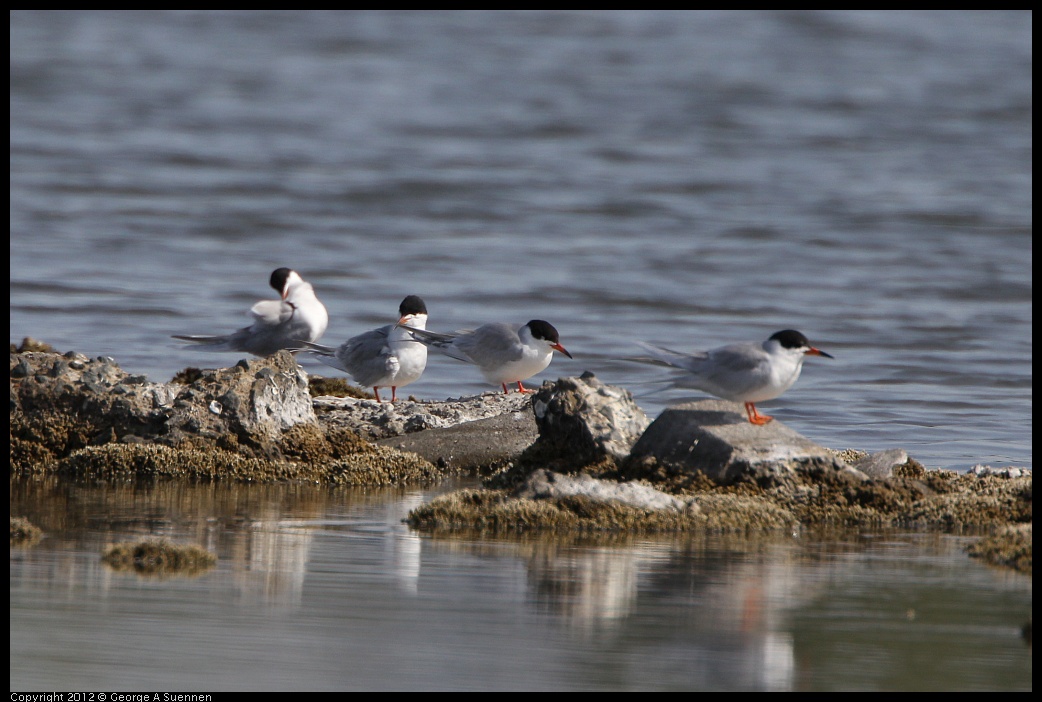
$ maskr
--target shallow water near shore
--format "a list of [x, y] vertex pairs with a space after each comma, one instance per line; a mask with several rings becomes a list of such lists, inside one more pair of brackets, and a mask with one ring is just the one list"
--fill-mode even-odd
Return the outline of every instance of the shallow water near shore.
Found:
[[[860, 531], [828, 538], [788, 535], [755, 539], [725, 536], [577, 539], [441, 537], [412, 532], [400, 521], [410, 510], [439, 493], [474, 482], [453, 480], [433, 488], [351, 490], [295, 485], [88, 484], [50, 478], [12, 482], [12, 514], [27, 517], [46, 532], [37, 546], [11, 549], [11, 689], [337, 690], [1031, 690], [1031, 649], [1019, 630], [1031, 617], [1031, 577], [984, 565], [963, 553], [968, 536]], [[99, 558], [105, 545], [149, 536], [202, 545], [219, 556], [217, 566], [200, 575], [155, 577], [112, 571]]]

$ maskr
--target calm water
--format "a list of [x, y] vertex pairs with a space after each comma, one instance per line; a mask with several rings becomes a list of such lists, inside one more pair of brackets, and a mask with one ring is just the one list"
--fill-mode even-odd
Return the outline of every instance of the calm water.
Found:
[[[328, 344], [390, 320], [406, 293], [424, 296], [436, 331], [496, 320], [550, 319], [576, 360], [559, 357], [539, 380], [591, 370], [607, 382], [631, 388], [650, 416], [684, 395], [651, 391], [662, 372], [619, 360], [638, 351], [632, 338], [692, 350], [798, 328], [837, 360], [811, 359], [793, 390], [763, 408], [824, 446], [873, 450], [901, 447], [928, 466], [1031, 465], [1032, 14], [1028, 13], [402, 12], [11, 12], [11, 341], [30, 335], [66, 350], [115, 357], [127, 370], [165, 381], [184, 366], [231, 365], [237, 356], [185, 350], [169, 334], [222, 332], [242, 326], [274, 267], [292, 266], [313, 282], [331, 314]], [[193, 581], [156, 583], [106, 573], [96, 561], [99, 541], [147, 531], [211, 543], [232, 517], [200, 508], [145, 522], [133, 501], [98, 501], [97, 528], [61, 527], [31, 552], [12, 552], [12, 641], [33, 641], [28, 659], [12, 652], [12, 687], [132, 680], [183, 687], [186, 668], [206, 687], [669, 688], [734, 689], [847, 688], [1030, 688], [1030, 675], [967, 680], [980, 666], [1025, 664], [996, 645], [992, 623], [957, 631], [977, 661], [916, 684], [896, 671], [915, 657], [884, 650], [860, 665], [849, 629], [873, 620], [876, 594], [938, 582], [962, 592], [969, 582], [996, 603], [1020, 588], [967, 559], [947, 539], [911, 536], [879, 551], [850, 543], [838, 585], [783, 544], [749, 552], [668, 542], [596, 547], [428, 540], [397, 524], [419, 493], [317, 499], [303, 514], [242, 488], [244, 532], [257, 522], [258, 541], [217, 541], [218, 571]], [[765, 592], [807, 593], [755, 611], [780, 618], [747, 639], [739, 606], [721, 604], [746, 569]], [[436, 357], [410, 394], [434, 400], [486, 390], [471, 368]], [[888, 634], [940, 666], [953, 637], [922, 640], [902, 629]], [[180, 622], [195, 604], [201, 620], [157, 641], [149, 623]], [[614, 594], [581, 594], [603, 579], [601, 568], [623, 574]], [[832, 676], [843, 651], [864, 676]], [[1025, 614], [1013, 606], [1001, 627], [1019, 626]], [[958, 621], [985, 610], [976, 600], [959, 611]], [[48, 512], [39, 495], [25, 509]]]
[[[763, 540], [711, 537], [612, 540], [599, 542], [525, 539], [430, 538], [410, 531], [399, 520], [434, 492], [414, 489], [358, 492], [308, 487], [76, 485], [50, 480], [30, 487], [17, 482], [12, 489], [12, 513], [26, 514], [52, 534], [33, 549], [11, 549], [11, 690], [334, 690], [338, 689], [467, 690], [1031, 690], [1031, 651], [1018, 630], [1031, 616], [1031, 577], [983, 567], [963, 554], [966, 538], [926, 534], [857, 535], [826, 541], [781, 536]], [[110, 571], [98, 558], [106, 544], [150, 534], [205, 545], [220, 557], [217, 568], [199, 577], [158, 579]]]

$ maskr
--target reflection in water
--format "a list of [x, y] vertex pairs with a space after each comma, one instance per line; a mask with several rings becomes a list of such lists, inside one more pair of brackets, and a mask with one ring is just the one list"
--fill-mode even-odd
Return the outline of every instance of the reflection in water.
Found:
[[552, 612], [563, 614], [573, 625], [581, 629], [610, 628], [619, 624], [623, 618], [630, 614], [637, 602], [638, 574], [650, 568], [653, 563], [669, 561], [670, 547], [656, 544], [638, 546], [574, 548], [559, 549], [549, 542], [537, 542], [529, 547], [526, 555], [529, 580], [537, 606]]
[[[100, 554], [107, 544], [160, 536], [179, 543], [193, 543], [219, 555], [219, 569], [230, 574], [240, 602], [284, 606], [300, 606], [316, 534], [326, 529], [371, 531], [375, 522], [380, 533], [387, 531], [385, 566], [404, 592], [416, 594], [420, 570], [420, 537], [400, 523], [408, 512], [423, 503], [425, 492], [413, 491], [389, 500], [379, 491], [334, 490], [304, 485], [263, 485], [160, 483], [85, 484], [50, 478], [12, 481], [12, 514], [25, 513], [53, 539], [69, 540], [55, 562], [48, 556], [50, 577], [64, 583], [76, 580], [89, 588], [108, 589], [116, 575], [92, 558], [83, 558], [83, 552]], [[341, 519], [334, 516], [339, 508], [357, 507], [371, 503], [375, 519]], [[26, 564], [45, 552], [22, 549], [15, 555]]]
[[300, 605], [312, 541], [313, 528], [300, 519], [280, 519], [276, 508], [269, 506], [265, 514], [252, 518], [239, 529], [221, 534], [220, 553], [226, 553], [242, 598], [246, 602], [262, 602], [269, 605]]
[[[795, 666], [793, 640], [787, 629], [787, 612], [816, 594], [813, 583], [801, 582], [799, 546], [786, 538], [729, 536], [641, 539], [620, 536], [583, 540], [529, 537], [512, 541], [500, 539], [492, 545], [465, 540], [436, 539], [431, 546], [442, 550], [464, 551], [500, 560], [511, 555], [524, 561], [534, 609], [562, 618], [572, 631], [588, 641], [614, 635], [616, 641], [631, 636], [660, 638], [661, 632], [648, 632], [647, 611], [664, 617], [685, 634], [673, 644], [696, 660], [711, 661], [726, 660], [726, 678], [745, 680], [750, 688], [770, 690], [792, 690]], [[653, 627], [660, 627], [664, 620], [654, 616]], [[665, 639], [673, 637], [667, 625]]]
[[[112, 661], [127, 659], [182, 684], [314, 686], [317, 673], [324, 689], [408, 687], [543, 687], [585, 689], [822, 689], [873, 670], [860, 656], [838, 667], [831, 663], [842, 651], [847, 628], [857, 627], [858, 647], [884, 655], [915, 626], [915, 650], [938, 649], [959, 638], [976, 648], [997, 648], [981, 622], [1016, 617], [988, 632], [1014, 631], [1018, 648], [991, 655], [999, 664], [938, 671], [938, 686], [961, 674], [968, 687], [1030, 686], [1030, 664], [1017, 633], [1030, 614], [1030, 578], [982, 569], [943, 536], [835, 540], [709, 536], [496, 537], [428, 535], [408, 530], [401, 520], [411, 509], [451, 487], [359, 491], [283, 485], [82, 484], [49, 480], [11, 482], [11, 510], [42, 527], [46, 536], [33, 548], [11, 548], [11, 639], [25, 642], [24, 651], [12, 651], [12, 686], [37, 689], [77, 678], [86, 665], [101, 682], [125, 679], [125, 669]], [[196, 578], [149, 578], [111, 571], [99, 560], [104, 544], [149, 536], [201, 545], [219, 555], [217, 567]], [[878, 674], [860, 687], [882, 689], [906, 687], [922, 666], [910, 666], [899, 675]], [[300, 645], [278, 651], [279, 667], [266, 666], [271, 638], [290, 637]], [[942, 616], [930, 610], [946, 597], [953, 602]], [[197, 659], [200, 649], [211, 652], [204, 665]]]
[[401, 523], [408, 513], [422, 504], [425, 500], [424, 493], [416, 491], [404, 495], [400, 500], [388, 503], [386, 507], [386, 523], [398, 525], [391, 532], [386, 542], [389, 552], [388, 559], [389, 567], [401, 591], [415, 596], [418, 592], [421, 560], [421, 540], [418, 534], [408, 529]]
[[[150, 537], [163, 537], [179, 543], [193, 543], [219, 555], [219, 569], [230, 572], [243, 601], [285, 604], [299, 604], [314, 528], [309, 524], [324, 515], [329, 503], [328, 491], [298, 486], [242, 486], [231, 484], [144, 483], [83, 484], [50, 477], [33, 481], [12, 481], [12, 509], [29, 513], [51, 539], [62, 541], [61, 555], [47, 576], [65, 584], [75, 583], [107, 592], [118, 575], [92, 557], [110, 544]], [[23, 557], [29, 562], [41, 553], [26, 552]], [[291, 514], [285, 514], [287, 506], [291, 506]]]

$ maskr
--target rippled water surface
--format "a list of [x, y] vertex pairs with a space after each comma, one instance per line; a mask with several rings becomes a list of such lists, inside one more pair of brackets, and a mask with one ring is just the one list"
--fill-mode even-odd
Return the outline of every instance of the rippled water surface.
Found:
[[[663, 371], [616, 360], [639, 352], [634, 338], [689, 350], [766, 337], [778, 329], [797, 328], [837, 360], [812, 359], [798, 384], [766, 409], [825, 446], [874, 450], [903, 447], [928, 467], [1031, 464], [1031, 177], [1032, 53], [1030, 13], [402, 12], [325, 13], [16, 12], [11, 15], [11, 339], [32, 335], [65, 350], [115, 357], [129, 370], [163, 381], [187, 365], [231, 365], [236, 356], [180, 348], [169, 334], [222, 332], [243, 326], [253, 301], [273, 295], [266, 282], [274, 267], [293, 266], [313, 282], [332, 315], [325, 341], [334, 344], [392, 318], [406, 293], [426, 298], [432, 330], [455, 330], [486, 321], [543, 318], [557, 326], [575, 361], [558, 357], [541, 379], [591, 372], [642, 395]], [[490, 389], [471, 368], [440, 357], [410, 390], [419, 398], [439, 399]], [[640, 400], [651, 416], [682, 395], [654, 391]]]
[[[114, 357], [129, 371], [165, 381], [183, 367], [232, 365], [238, 356], [181, 348], [169, 335], [238, 329], [276, 267], [292, 266], [313, 282], [331, 317], [327, 344], [391, 321], [405, 294], [424, 296], [432, 329], [447, 331], [496, 320], [551, 320], [575, 360], [559, 357], [534, 382], [593, 370], [603, 381], [632, 389], [649, 416], [690, 395], [655, 389], [663, 371], [621, 360], [638, 352], [634, 339], [694, 350], [798, 328], [836, 360], [811, 358], [795, 388], [762, 408], [823, 446], [877, 450], [899, 447], [929, 467], [1031, 465], [1032, 14], [1025, 12], [96, 12], [11, 12], [11, 341], [37, 337], [60, 349]], [[1017, 632], [1030, 610], [1030, 579], [994, 572], [965, 558], [958, 537], [906, 536], [828, 546], [813, 559], [799, 540], [756, 546], [667, 540], [598, 544], [432, 539], [407, 531], [397, 519], [429, 494], [274, 496], [258, 488], [152, 508], [114, 486], [59, 486], [46, 496], [30, 490], [18, 506], [51, 530], [37, 548], [12, 551], [12, 689], [107, 686], [302, 689], [1030, 689], [1030, 664]], [[108, 572], [97, 561], [102, 542], [145, 533], [166, 534], [213, 547], [221, 558], [215, 571], [195, 579], [156, 582]], [[434, 357], [408, 394], [435, 400], [489, 389], [471, 367]], [[94, 508], [73, 525], [48, 516], [74, 497]]]

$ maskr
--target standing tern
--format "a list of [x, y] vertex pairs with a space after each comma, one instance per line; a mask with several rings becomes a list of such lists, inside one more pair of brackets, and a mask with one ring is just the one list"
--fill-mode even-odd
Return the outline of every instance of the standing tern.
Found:
[[390, 387], [392, 392], [391, 402], [396, 402], [396, 390], [418, 380], [424, 371], [427, 360], [427, 347], [413, 338], [409, 331], [424, 329], [428, 318], [428, 313], [424, 302], [418, 295], [408, 295], [399, 306], [399, 318], [396, 324], [388, 325], [362, 333], [349, 339], [337, 348], [306, 342], [301, 345], [314, 354], [320, 362], [347, 373], [354, 381], [365, 387], [372, 387], [376, 401], [380, 402], [379, 387]]
[[541, 320], [531, 320], [527, 324], [487, 323], [475, 329], [446, 334], [414, 329], [410, 331], [414, 338], [428, 346], [453, 358], [476, 365], [488, 383], [502, 386], [504, 393], [509, 393], [508, 383], [517, 383], [519, 393], [532, 392], [523, 386], [522, 382], [545, 369], [549, 364], [555, 349], [572, 359], [571, 354], [560, 344], [558, 331], [548, 322]]
[[173, 338], [190, 342], [208, 350], [245, 352], [258, 356], [269, 356], [282, 349], [299, 350], [299, 340], [313, 342], [321, 338], [327, 327], [328, 315], [326, 308], [317, 297], [311, 284], [303, 280], [298, 272], [282, 266], [271, 273], [269, 284], [280, 294], [280, 299], [258, 301], [248, 312], [254, 319], [253, 324], [227, 335], [217, 336], [193, 335], [174, 335]]
[[812, 355], [835, 358], [829, 354], [812, 346], [806, 336], [796, 330], [784, 330], [776, 333], [762, 343], [750, 342], [733, 344], [711, 350], [688, 354], [640, 342], [635, 342], [652, 355], [653, 359], [631, 359], [677, 368], [688, 372], [673, 385], [698, 389], [724, 399], [744, 403], [749, 422], [761, 426], [771, 421], [773, 417], [758, 413], [755, 403], [777, 398], [792, 386], [799, 377], [805, 357]]

